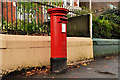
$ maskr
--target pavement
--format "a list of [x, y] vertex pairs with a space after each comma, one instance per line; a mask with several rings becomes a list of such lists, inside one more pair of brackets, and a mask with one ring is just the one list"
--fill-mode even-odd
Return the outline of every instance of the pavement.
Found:
[[[56, 79], [60, 78], [64, 78], [68, 79], [73, 78], [75, 79], [76, 78], [80, 80], [80, 79], [87, 78], [90, 80], [93, 78], [97, 78], [95, 80], [98, 78], [105, 78], [105, 80], [108, 78], [110, 78], [114, 79], [118, 78], [118, 64], [120, 61], [117, 59], [120, 58], [120, 56], [116, 55], [118, 56], [112, 56], [111, 58], [109, 57], [99, 57], [95, 59], [95, 61], [88, 63], [90, 64], [83, 65], [79, 65], [79, 68], [77, 68], [71, 67], [73, 68], [68, 68], [67, 72], [62, 74], [49, 74], [45, 75], [40, 73], [32, 75], [32, 76], [27, 77], [24, 75], [23, 74], [11, 75], [6, 76], [3, 80], [7, 80], [7, 78], [14, 78], [14, 79], [17, 78], [17, 80], [20, 78], [22, 78], [19, 80], [23, 80], [21, 79], [25, 80], [29, 78], [32, 78], [36, 80], [37, 79], [41, 80], [45, 78], [47, 79], [48, 78], [56, 78]], [[13, 80], [13, 79], [9, 79], [12, 80]], [[119, 67], [120, 69], [120, 66]]]

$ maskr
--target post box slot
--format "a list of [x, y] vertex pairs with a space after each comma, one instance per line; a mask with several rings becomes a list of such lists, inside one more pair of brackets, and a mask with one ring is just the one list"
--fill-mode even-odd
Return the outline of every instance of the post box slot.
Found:
[[59, 19], [63, 21], [68, 21], [68, 19], [64, 17]]

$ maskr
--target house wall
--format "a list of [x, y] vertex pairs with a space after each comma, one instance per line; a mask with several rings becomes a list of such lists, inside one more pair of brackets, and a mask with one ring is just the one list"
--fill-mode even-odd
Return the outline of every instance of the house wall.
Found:
[[[92, 10], [99, 10], [104, 8], [108, 8], [109, 6], [109, 4], [111, 4], [117, 7], [118, 7], [118, 2], [92, 2], [91, 6], [92, 4]], [[89, 2], [80, 2], [79, 5], [80, 7], [84, 6], [83, 7], [89, 8]]]
[[[93, 14], [96, 16], [97, 16], [101, 15], [103, 12], [104, 11], [100, 11], [104, 9], [105, 10], [107, 10], [109, 8], [109, 4], [111, 4], [117, 7], [118, 7], [118, 2], [92, 2], [91, 5], [93, 11], [98, 11], [98, 13]], [[80, 7], [84, 7], [89, 8], [89, 2], [80, 2], [79, 5]]]
[[[3, 18], [6, 20], [7, 20], [8, 17], [8, 22], [12, 22], [11, 18], [13, 19], [13, 22], [16, 21], [16, 3], [15, 2], [12, 2], [12, 12], [11, 12], [11, 2], [7, 2], [8, 3], [8, 16], [7, 16], [7, 5], [6, 2], [3, 2]], [[39, 5], [39, 10], [40, 12], [39, 12], [39, 22], [41, 22], [42, 19], [42, 22], [44, 22], [44, 15], [43, 12], [41, 13], [41, 6]], [[38, 11], [36, 11], [36, 21], [38, 23]], [[17, 20], [20, 19], [20, 12], [17, 13]], [[24, 14], [21, 14], [21, 20], [24, 20]], [[27, 20], [27, 13], [25, 13], [25, 16]], [[0, 11], [2, 12], [2, 9], [0, 5]], [[1, 16], [1, 13], [0, 13], [0, 18], [2, 18]], [[19, 4], [17, 3], [17, 7]], [[42, 11], [43, 11], [43, 7], [42, 7]], [[11, 13], [12, 13], [12, 17], [11, 17]], [[29, 17], [31, 21], [31, 17]], [[13, 3], [15, 4], [14, 6]], [[1, 2], [0, 2], [1, 5]], [[28, 10], [25, 8], [25, 9]], [[37, 6], [36, 6], [37, 7]], [[19, 13], [19, 14], [18, 14]], [[12, 17], [13, 17], [13, 18]]]
[[[35, 66], [50, 65], [50, 52], [51, 54], [50, 47], [50, 37], [48, 36], [29, 36], [13, 35], [4, 35], [0, 34], [1, 38], [0, 40], [1, 44], [0, 49], [1, 53], [0, 53], [2, 57], [2, 69], [10, 72], [18, 68], [19, 67], [23, 67], [21, 68], [28, 66]], [[68, 61], [69, 62], [73, 62], [78, 60], [82, 60], [86, 59], [93, 58], [93, 46], [92, 39], [88, 38], [80, 37], [68, 37], [67, 40], [67, 51], [68, 57], [67, 55]]]
[[[11, 21], [12, 23], [11, 18], [13, 19], [14, 22], [15, 20], [15, 6], [13, 6], [13, 1], [12, 4], [12, 13], [11, 10], [11, 2], [8, 2], [8, 20], [10, 23]], [[6, 2], [3, 2], [3, 17], [6, 21], [7, 19], [7, 6]], [[11, 12], [13, 17], [13, 18], [11, 16]]]

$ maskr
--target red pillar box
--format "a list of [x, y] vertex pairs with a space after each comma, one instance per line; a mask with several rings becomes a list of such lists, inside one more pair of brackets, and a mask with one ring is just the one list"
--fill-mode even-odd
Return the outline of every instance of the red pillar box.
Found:
[[53, 9], [48, 9], [48, 11], [46, 11], [50, 14], [50, 18], [51, 34], [51, 71], [54, 73], [60, 73], [66, 70], [67, 66], [67, 41], [66, 37], [67, 25], [68, 19], [67, 21], [66, 15], [69, 11], [67, 9], [61, 8], [51, 8]]

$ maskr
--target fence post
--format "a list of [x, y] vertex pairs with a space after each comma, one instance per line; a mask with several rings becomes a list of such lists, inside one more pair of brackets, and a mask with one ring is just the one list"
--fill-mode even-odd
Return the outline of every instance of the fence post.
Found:
[[91, 12], [90, 13], [90, 36], [92, 39], [92, 8], [91, 4], [92, 6], [91, 0], [89, 0], [89, 8]]
[[2, 25], [1, 23], [2, 27], [1, 25], [3, 31], [3, 4], [2, 0], [1, 1], [1, 10], [0, 8], [1, 12], [1, 21]]
[[120, 0], [118, 3], [118, 7], [120, 10]]

